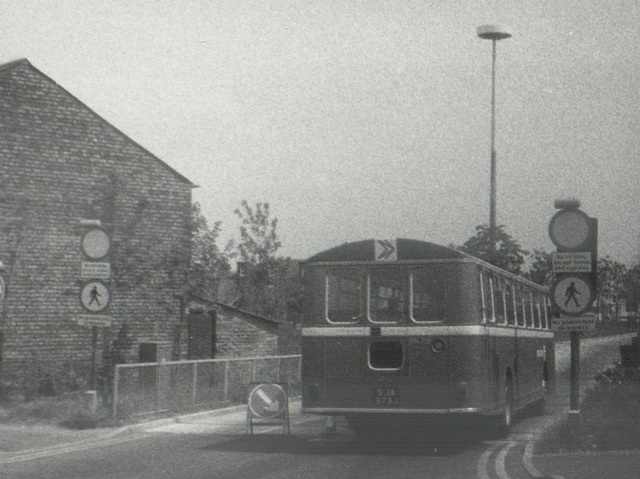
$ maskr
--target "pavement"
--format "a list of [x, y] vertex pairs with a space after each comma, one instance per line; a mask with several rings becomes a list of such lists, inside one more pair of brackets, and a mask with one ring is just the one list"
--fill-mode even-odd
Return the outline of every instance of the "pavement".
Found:
[[246, 416], [246, 404], [219, 409], [147, 421], [129, 425], [76, 430], [60, 426], [36, 424], [12, 424], [0, 423], [0, 465], [4, 463], [17, 462], [69, 452], [92, 448], [99, 445], [122, 442], [136, 437], [140, 432], [182, 422], [186, 422], [196, 420], [200, 417], [206, 417], [224, 424], [236, 423], [243, 426]]

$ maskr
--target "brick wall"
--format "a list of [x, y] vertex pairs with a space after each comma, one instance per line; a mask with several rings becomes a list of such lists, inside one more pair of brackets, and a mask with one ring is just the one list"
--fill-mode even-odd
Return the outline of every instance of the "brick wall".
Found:
[[55, 375], [58, 382], [86, 379], [93, 348], [92, 328], [77, 324], [78, 314], [86, 314], [78, 303], [81, 286], [80, 267], [83, 260], [80, 244], [83, 231], [78, 219], [100, 219], [112, 237], [110, 287], [112, 300], [107, 314], [112, 320], [112, 326], [99, 331], [97, 352], [102, 360], [126, 323], [127, 339], [122, 355], [136, 360], [138, 342], [175, 342], [180, 332], [180, 305], [176, 296], [181, 293], [180, 269], [186, 267], [189, 240], [187, 228], [192, 184], [154, 156], [114, 128], [25, 60], [0, 67], [0, 259], [5, 265], [3, 276], [7, 285], [0, 326], [3, 340], [0, 381], [31, 386], [47, 375]]
[[229, 313], [219, 313], [217, 319], [217, 335], [216, 358], [273, 356], [278, 354], [278, 338], [275, 332], [275, 328], [266, 329], [258, 326]]

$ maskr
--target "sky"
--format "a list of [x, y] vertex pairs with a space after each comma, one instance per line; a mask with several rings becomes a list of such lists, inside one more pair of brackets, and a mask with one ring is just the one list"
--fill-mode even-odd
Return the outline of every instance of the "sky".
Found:
[[117, 128], [199, 186], [192, 193], [209, 222], [222, 221], [222, 243], [235, 235], [239, 224], [233, 212], [242, 202], [269, 202], [283, 246], [280, 253], [300, 260], [344, 242], [372, 238], [415, 238], [442, 244], [461, 244], [475, 234], [475, 226], [489, 223], [491, 83], [491, 42], [477, 38], [477, 26], [489, 24], [505, 25], [514, 36], [497, 44], [496, 94], [497, 222], [526, 249], [555, 250], [547, 234], [555, 198], [578, 197], [586, 214], [599, 219], [599, 254], [631, 265], [640, 262], [640, 98], [640, 7], [637, 0], [522, 0], [515, 2], [480, 0], [159, 0], [0, 0], [0, 63], [25, 58]]

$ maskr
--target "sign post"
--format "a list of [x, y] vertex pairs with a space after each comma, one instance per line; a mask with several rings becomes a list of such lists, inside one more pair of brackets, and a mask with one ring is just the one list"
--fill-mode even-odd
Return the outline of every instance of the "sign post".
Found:
[[549, 225], [549, 236], [557, 248], [557, 252], [553, 256], [553, 270], [555, 277], [551, 292], [556, 317], [552, 318], [552, 330], [557, 331], [569, 331], [571, 351], [570, 387], [570, 414], [579, 419], [580, 336], [581, 332], [595, 327], [595, 317], [585, 315], [590, 312], [596, 296], [597, 286], [597, 219], [591, 218], [579, 209], [581, 203], [577, 200], [557, 201], [554, 206], [559, 210], [552, 218]]
[[111, 264], [108, 260], [110, 254], [111, 242], [110, 235], [98, 222], [98, 226], [92, 224], [83, 233], [81, 239], [81, 251], [84, 257], [81, 266], [80, 277], [85, 281], [80, 291], [79, 302], [85, 313], [77, 315], [76, 322], [82, 326], [89, 326], [92, 332], [91, 349], [91, 386], [94, 393], [97, 389], [99, 328], [110, 327], [112, 318], [104, 315], [110, 304], [111, 297], [109, 280], [111, 275]]

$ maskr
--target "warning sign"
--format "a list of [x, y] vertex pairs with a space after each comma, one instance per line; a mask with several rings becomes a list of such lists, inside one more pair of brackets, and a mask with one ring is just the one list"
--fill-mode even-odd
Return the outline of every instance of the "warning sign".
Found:
[[595, 328], [595, 324], [596, 320], [595, 316], [584, 316], [582, 317], [566, 317], [552, 318], [552, 330], [558, 332], [567, 332], [586, 331]]
[[563, 277], [556, 281], [552, 287], [552, 300], [556, 308], [563, 314], [574, 316], [580, 315], [584, 313], [590, 308], [594, 298], [594, 292], [589, 284], [584, 278], [577, 275]]
[[588, 273], [592, 271], [592, 256], [590, 252], [559, 252], [552, 254], [552, 265], [554, 273]]

